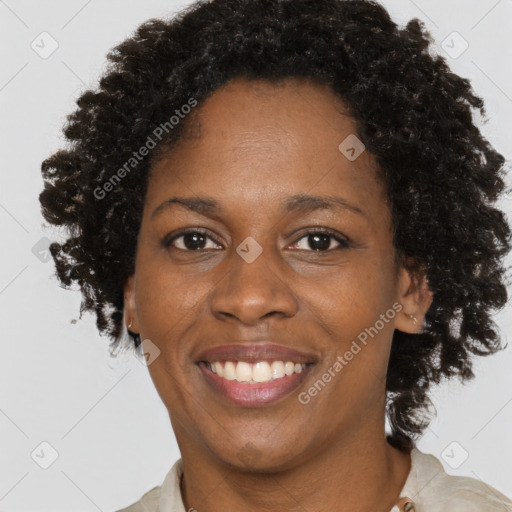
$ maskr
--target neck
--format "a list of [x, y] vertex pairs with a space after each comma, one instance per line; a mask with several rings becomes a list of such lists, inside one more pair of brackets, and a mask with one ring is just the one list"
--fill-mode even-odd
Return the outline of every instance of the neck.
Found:
[[386, 442], [383, 427], [380, 435], [362, 435], [361, 431], [343, 437], [336, 443], [317, 450], [314, 456], [302, 460], [291, 468], [282, 471], [269, 473], [256, 473], [234, 467], [196, 450], [187, 450], [194, 445], [180, 443], [184, 474], [181, 492], [186, 511], [195, 509], [204, 512], [218, 512], [228, 510], [243, 510], [249, 512], [282, 509], [294, 512], [319, 509], [346, 512], [373, 510], [380, 512], [389, 512], [398, 499], [409, 473], [411, 463], [410, 454], [403, 453]]

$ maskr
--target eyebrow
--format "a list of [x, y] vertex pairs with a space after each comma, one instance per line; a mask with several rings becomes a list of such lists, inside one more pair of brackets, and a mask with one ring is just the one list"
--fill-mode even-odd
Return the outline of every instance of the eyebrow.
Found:
[[[318, 210], [327, 209], [343, 209], [364, 217], [365, 213], [358, 207], [349, 203], [344, 199], [340, 197], [330, 196], [316, 196], [302, 194], [289, 197], [283, 202], [282, 209], [284, 213], [291, 213], [295, 212], [308, 213]], [[190, 210], [205, 216], [222, 214], [224, 210], [218, 201], [212, 198], [206, 197], [172, 197], [163, 202], [155, 209], [151, 215], [152, 219], [163, 211], [169, 209], [175, 204], [183, 206]]]

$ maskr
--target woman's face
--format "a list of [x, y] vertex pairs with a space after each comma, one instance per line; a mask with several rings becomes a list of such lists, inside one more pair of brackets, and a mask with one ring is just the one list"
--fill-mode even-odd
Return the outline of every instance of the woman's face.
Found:
[[[169, 414], [181, 451], [244, 468], [274, 469], [290, 467], [340, 443], [381, 434], [384, 423], [385, 380], [393, 330], [416, 331], [410, 313], [420, 320], [428, 305], [421, 303], [408, 272], [395, 267], [391, 218], [385, 190], [370, 154], [357, 146], [355, 121], [343, 114], [343, 104], [328, 88], [293, 79], [280, 86], [238, 79], [215, 92], [187, 118], [187, 133], [180, 143], [154, 166], [147, 193], [139, 239], [135, 273], [125, 287], [126, 313], [150, 354], [161, 352], [150, 357], [149, 372]], [[267, 380], [269, 368], [275, 378], [264, 384], [233, 381], [233, 371], [242, 379]], [[288, 375], [291, 367], [278, 362], [309, 363], [304, 371]], [[221, 362], [225, 377], [211, 371], [205, 362]], [[295, 351], [301, 354], [270, 351], [268, 342]], [[206, 353], [211, 349], [229, 345], [227, 352]], [[252, 368], [238, 363], [264, 362]]]

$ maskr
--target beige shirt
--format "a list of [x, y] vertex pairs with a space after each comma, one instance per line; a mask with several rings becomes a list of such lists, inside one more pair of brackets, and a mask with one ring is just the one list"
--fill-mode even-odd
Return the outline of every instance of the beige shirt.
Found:
[[[512, 501], [495, 489], [479, 480], [467, 477], [447, 475], [441, 463], [435, 456], [421, 452], [417, 448], [413, 448], [411, 455], [411, 469], [400, 495], [401, 499], [389, 512], [512, 512]], [[136, 503], [117, 512], [186, 512], [181, 496], [180, 481], [182, 470], [181, 458], [175, 462], [166, 476], [163, 484], [150, 490]]]

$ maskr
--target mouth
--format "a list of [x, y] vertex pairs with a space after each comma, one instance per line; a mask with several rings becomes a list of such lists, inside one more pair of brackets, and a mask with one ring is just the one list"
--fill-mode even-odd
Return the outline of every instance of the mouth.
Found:
[[231, 403], [247, 407], [257, 407], [273, 403], [289, 395], [300, 386], [317, 361], [313, 355], [307, 354], [275, 344], [265, 343], [264, 344], [234, 345], [217, 347], [202, 354], [196, 363], [210, 388], [215, 392]]

